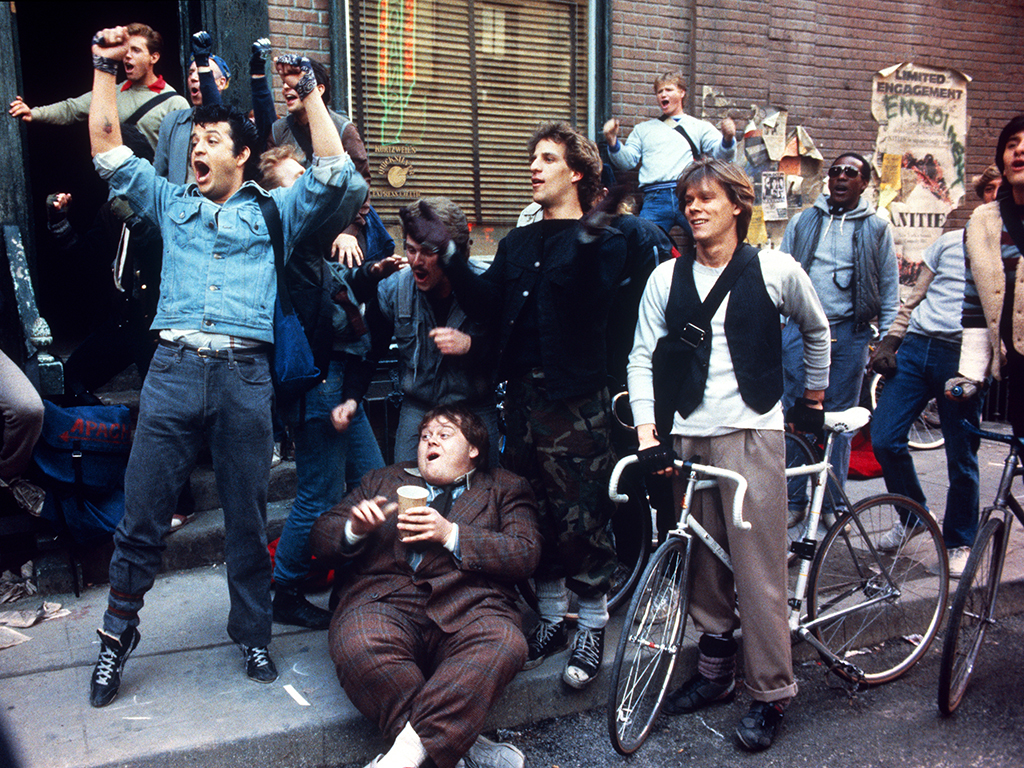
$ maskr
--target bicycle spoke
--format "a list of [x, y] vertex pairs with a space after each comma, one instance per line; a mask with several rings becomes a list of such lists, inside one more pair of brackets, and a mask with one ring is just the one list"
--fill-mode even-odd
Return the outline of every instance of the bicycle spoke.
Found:
[[[812, 569], [808, 598], [809, 606], [807, 626], [837, 660], [850, 659], [863, 673], [865, 683], [890, 681], [907, 670], [924, 653], [938, 629], [947, 594], [945, 553], [937, 526], [922, 508], [903, 497], [881, 496], [858, 503], [853, 514], [842, 517], [824, 541]], [[881, 538], [903, 514], [909, 526], [921, 519], [921, 525], [892, 552], [879, 551]]]

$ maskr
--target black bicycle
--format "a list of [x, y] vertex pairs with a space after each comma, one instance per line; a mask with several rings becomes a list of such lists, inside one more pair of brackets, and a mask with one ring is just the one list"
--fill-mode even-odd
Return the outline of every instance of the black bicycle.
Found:
[[1024, 475], [1020, 462], [1024, 441], [1012, 436], [981, 430], [964, 421], [965, 428], [982, 438], [1007, 444], [1008, 450], [993, 504], [982, 511], [979, 521], [979, 528], [963, 573], [953, 599], [943, 647], [939, 679], [938, 706], [943, 715], [951, 715], [960, 704], [968, 686], [987, 632], [997, 623], [996, 606], [1013, 516], [1024, 525], [1024, 512], [1019, 501], [1010, 491], [1013, 478]]

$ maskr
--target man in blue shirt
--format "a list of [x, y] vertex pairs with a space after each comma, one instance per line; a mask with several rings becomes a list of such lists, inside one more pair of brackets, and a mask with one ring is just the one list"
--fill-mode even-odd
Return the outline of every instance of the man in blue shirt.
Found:
[[273, 248], [258, 200], [269, 195], [279, 209], [286, 254], [322, 217], [341, 208], [352, 217], [366, 195], [366, 185], [349, 161], [319, 94], [307, 59], [289, 54], [278, 59], [281, 73], [307, 102], [317, 163], [294, 187], [268, 193], [253, 183], [255, 131], [239, 112], [218, 106], [200, 107], [193, 122], [191, 164], [195, 182], [184, 187], [169, 183], [122, 145], [116, 110], [114, 74], [127, 49], [125, 29], [120, 27], [99, 32], [93, 40], [94, 86], [88, 126], [95, 165], [115, 193], [126, 197], [135, 212], [160, 226], [164, 245], [160, 299], [153, 327], [161, 337], [140, 397], [140, 410], [125, 482], [125, 514], [115, 534], [108, 607], [100, 633], [101, 651], [91, 679], [90, 704], [104, 707], [117, 695], [125, 662], [139, 641], [139, 611], [154, 580], [179, 491], [187, 480], [204, 436], [210, 445], [220, 498], [224, 507], [226, 564], [231, 602], [227, 632], [241, 648], [248, 677], [258, 682], [271, 683], [278, 675], [267, 649], [271, 636], [271, 571], [265, 531], [267, 489], [272, 450], [271, 404], [273, 393], [268, 356], [274, 340], [275, 269]]
[[687, 91], [682, 72], [672, 72], [660, 76], [655, 80], [654, 89], [662, 114], [660, 118], [647, 120], [636, 125], [624, 143], [618, 140], [619, 121], [613, 118], [604, 123], [603, 132], [609, 148], [609, 159], [616, 169], [627, 171], [639, 167], [638, 183], [644, 196], [640, 217], [654, 222], [668, 232], [677, 224], [689, 235], [690, 226], [682, 212], [675, 195], [676, 182], [685, 169], [700, 156], [705, 155], [732, 162], [736, 154], [735, 125], [732, 119], [727, 117], [720, 123], [721, 132], [708, 122], [686, 114], [683, 106]]

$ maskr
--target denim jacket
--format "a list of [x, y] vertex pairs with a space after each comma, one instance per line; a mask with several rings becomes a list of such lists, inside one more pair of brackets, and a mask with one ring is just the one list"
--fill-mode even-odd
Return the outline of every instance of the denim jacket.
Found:
[[164, 243], [159, 306], [151, 328], [158, 330], [174, 328], [237, 336], [272, 343], [276, 282], [273, 250], [257, 197], [269, 194], [276, 201], [281, 217], [287, 257], [300, 239], [311, 232], [325, 216], [342, 209], [350, 220], [366, 198], [366, 184], [349, 160], [324, 159], [290, 188], [267, 192], [249, 180], [221, 206], [205, 198], [194, 184], [182, 187], [157, 176], [151, 164], [119, 148], [95, 157], [97, 168], [108, 180], [113, 191], [126, 197], [135, 212], [160, 226]]

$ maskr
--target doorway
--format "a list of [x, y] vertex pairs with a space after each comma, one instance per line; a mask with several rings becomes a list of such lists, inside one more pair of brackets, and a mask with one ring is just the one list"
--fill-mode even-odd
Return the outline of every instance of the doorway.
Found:
[[[115, 295], [110, 267], [115, 254], [97, 253], [80, 263], [57, 250], [47, 229], [46, 196], [54, 192], [69, 192], [72, 196], [69, 220], [81, 237], [86, 235], [108, 190], [93, 168], [86, 122], [65, 126], [33, 123], [27, 124], [25, 165], [33, 220], [36, 264], [35, 288], [39, 312], [49, 323], [55, 339], [54, 350], [65, 355], [105, 316]], [[58, 0], [36, 0], [15, 4], [18, 47], [20, 52], [21, 96], [33, 108], [83, 94], [92, 88], [89, 43], [94, 33], [102, 28], [142, 21], [163, 35], [163, 51], [156, 69], [178, 93], [183, 93], [180, 34], [179, 2], [161, 0], [131, 5], [118, 2], [89, 2]]]

